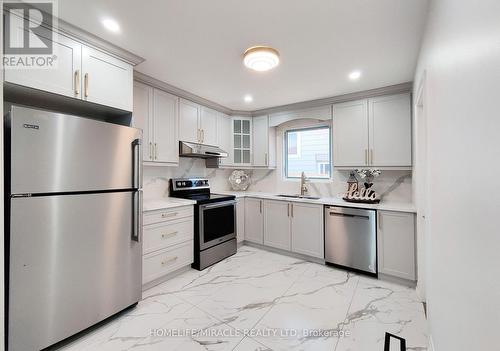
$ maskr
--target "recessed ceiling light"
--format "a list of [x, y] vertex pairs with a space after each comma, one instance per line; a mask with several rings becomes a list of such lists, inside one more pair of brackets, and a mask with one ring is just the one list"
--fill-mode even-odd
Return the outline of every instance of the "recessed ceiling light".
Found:
[[120, 27], [118, 23], [114, 20], [109, 18], [106, 18], [102, 20], [102, 22], [103, 26], [110, 31], [114, 32], [116, 33], [120, 31]]
[[250, 95], [245, 95], [244, 97], [244, 101], [248, 103], [252, 102], [253, 101], [253, 97]]
[[352, 80], [356, 80], [360, 78], [361, 76], [361, 71], [357, 70], [353, 71], [349, 74], [349, 79]]
[[256, 46], [247, 49], [243, 55], [243, 59], [245, 66], [253, 70], [258, 71], [267, 71], [274, 68], [278, 65], [280, 60], [279, 56], [279, 52], [275, 49], [270, 47], [262, 46]]

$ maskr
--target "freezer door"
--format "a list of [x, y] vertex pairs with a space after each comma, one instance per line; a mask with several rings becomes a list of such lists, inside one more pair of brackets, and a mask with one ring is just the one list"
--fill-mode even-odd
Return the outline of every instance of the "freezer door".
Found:
[[139, 301], [141, 297], [142, 273], [142, 242], [134, 236], [133, 211], [138, 211], [133, 204], [138, 192], [119, 192], [111, 193], [15, 198], [11, 200], [9, 290], [9, 321], [8, 342], [10, 351], [39, 350], [68, 337]]
[[10, 159], [11, 165], [11, 194], [30, 194], [41, 193], [129, 189], [142, 187], [134, 176], [138, 174], [142, 159], [139, 142], [142, 132], [137, 129], [89, 119], [17, 106], [12, 106], [6, 125], [11, 141]]

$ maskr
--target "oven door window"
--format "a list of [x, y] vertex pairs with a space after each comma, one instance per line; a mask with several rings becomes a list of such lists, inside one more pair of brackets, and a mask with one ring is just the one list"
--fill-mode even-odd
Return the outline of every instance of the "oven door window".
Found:
[[217, 207], [213, 206], [208, 206], [203, 209], [203, 243], [206, 244], [225, 237], [234, 234], [235, 211], [234, 204], [230, 204]]

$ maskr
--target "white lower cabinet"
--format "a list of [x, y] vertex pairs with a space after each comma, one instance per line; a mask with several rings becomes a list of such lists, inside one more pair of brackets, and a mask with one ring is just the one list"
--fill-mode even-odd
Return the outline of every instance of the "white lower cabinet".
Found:
[[143, 216], [144, 221], [143, 234], [143, 285], [150, 283], [178, 269], [189, 265], [193, 263], [194, 241], [194, 217], [193, 206], [184, 206], [182, 207], [146, 212]]
[[378, 229], [377, 233], [378, 251], [378, 272], [384, 274], [409, 280], [416, 280], [415, 257], [415, 221], [413, 213], [396, 212], [386, 211], [378, 211]]
[[263, 200], [254, 198], [245, 198], [245, 240], [253, 243], [263, 244], [263, 240], [264, 236], [263, 231], [264, 231], [263, 214]]
[[245, 198], [241, 198], [236, 200], [237, 201], [236, 208], [237, 218], [237, 242], [239, 243], [244, 241], [245, 237]]
[[294, 252], [318, 258], [324, 259], [324, 232], [323, 215], [324, 213], [322, 205], [299, 203], [291, 203], [291, 250]]
[[193, 239], [193, 227], [194, 225], [192, 216], [187, 218], [175, 220], [173, 221], [156, 223], [148, 226], [145, 226], [143, 234], [143, 253], [146, 254]]
[[264, 203], [264, 245], [290, 251], [291, 249], [290, 222], [290, 211], [291, 205], [290, 203], [281, 201], [265, 200]]
[[194, 250], [192, 241], [179, 244], [162, 250], [156, 251], [143, 257], [143, 284], [149, 283], [178, 269], [190, 265], [193, 261], [193, 254]]
[[264, 200], [264, 245], [309, 256], [324, 259], [323, 205], [321, 205], [273, 200]]

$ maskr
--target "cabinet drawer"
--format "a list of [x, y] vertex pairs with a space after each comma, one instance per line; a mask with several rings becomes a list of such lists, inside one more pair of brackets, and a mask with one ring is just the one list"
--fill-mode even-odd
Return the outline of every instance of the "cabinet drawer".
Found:
[[147, 212], [143, 214], [144, 225], [148, 225], [150, 224], [174, 220], [181, 218], [189, 217], [194, 215], [193, 206], [187, 206], [183, 207], [169, 209], [161, 210]]
[[143, 284], [150, 282], [178, 269], [191, 264], [193, 261], [193, 241], [189, 241], [164, 250], [154, 252], [150, 254], [143, 256]]
[[193, 218], [186, 217], [186, 218], [173, 221], [163, 222], [149, 225], [144, 227], [143, 242], [143, 246], [144, 254], [146, 254], [178, 244], [186, 241], [193, 240], [193, 229], [194, 227]]

